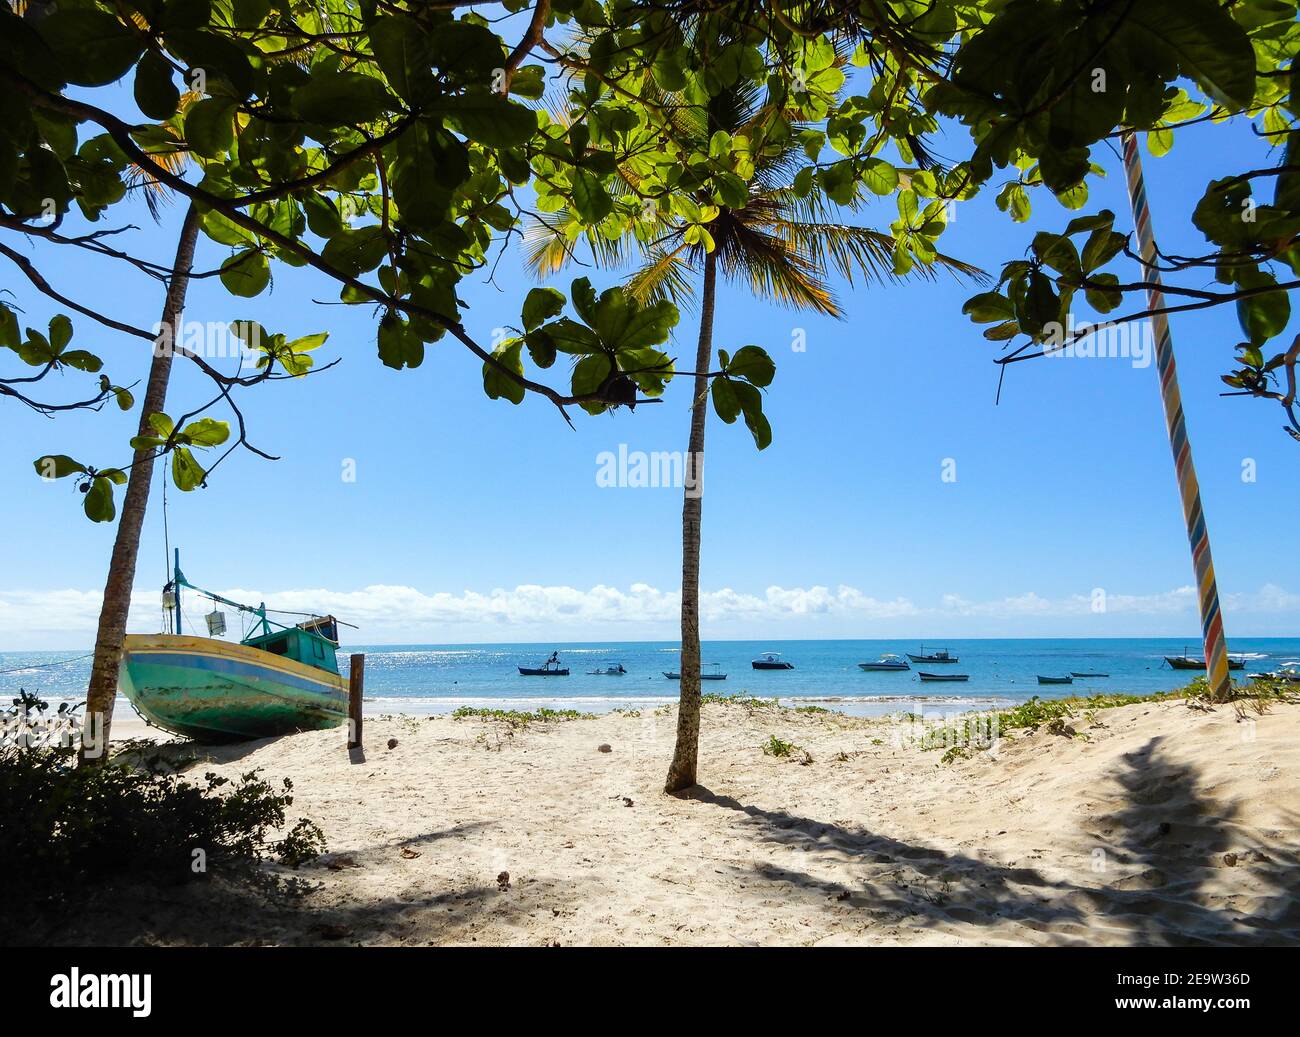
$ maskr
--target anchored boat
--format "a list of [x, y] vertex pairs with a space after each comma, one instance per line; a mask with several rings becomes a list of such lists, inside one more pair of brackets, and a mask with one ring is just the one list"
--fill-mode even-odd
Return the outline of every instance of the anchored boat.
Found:
[[1065, 676], [1048, 676], [1038, 675], [1037, 680], [1040, 685], [1052, 685], [1073, 684], [1073, 675]]
[[[173, 579], [163, 591], [164, 607], [172, 612], [172, 633], [125, 636], [118, 687], [147, 722], [187, 738], [212, 743], [271, 736], [299, 730], [329, 728], [346, 722], [348, 710], [348, 683], [337, 669], [338, 621], [333, 616], [316, 617], [295, 626], [285, 626], [268, 618], [265, 603], [255, 608], [234, 602], [188, 583], [180, 568], [176, 551]], [[185, 634], [182, 629], [182, 587], [256, 618], [252, 632], [239, 643]], [[209, 633], [224, 633], [224, 614], [216, 610], [207, 617]]]
[[617, 676], [621, 676], [627, 673], [626, 669], [618, 662], [609, 662], [591, 671], [587, 671], [588, 675]]
[[[1188, 656], [1186, 647], [1183, 655], [1176, 657], [1164, 657], [1165, 662], [1174, 670], [1206, 670], [1206, 663], [1204, 658], [1197, 658]], [[1228, 656], [1228, 670], [1241, 670], [1245, 668], [1245, 661]]]
[[756, 670], [789, 670], [794, 669], [794, 665], [781, 659], [779, 653], [771, 652], [764, 652], [758, 658], [752, 661], [752, 668]]
[[928, 682], [963, 682], [969, 680], [969, 675], [948, 673], [942, 674], [935, 674], [922, 671], [918, 671], [918, 675], [921, 681]]
[[887, 653], [880, 656], [877, 661], [858, 664], [859, 668], [869, 672], [910, 670], [910, 664], [899, 656], [891, 653]]
[[951, 655], [946, 649], [939, 649], [929, 654], [925, 653], [924, 645], [920, 645], [920, 654], [908, 653], [908, 657], [911, 661], [919, 663], [942, 664], [954, 664], [959, 662], [959, 658]]
[[[700, 677], [701, 680], [726, 680], [728, 674], [721, 672], [719, 663], [704, 664], [712, 668], [707, 672], [701, 672]], [[665, 678], [672, 680], [681, 680], [681, 675], [679, 671], [662, 671]]]

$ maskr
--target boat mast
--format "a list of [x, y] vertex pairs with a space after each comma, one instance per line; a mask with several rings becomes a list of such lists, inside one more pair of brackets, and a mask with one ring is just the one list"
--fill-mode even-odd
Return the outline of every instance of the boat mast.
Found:
[[181, 589], [181, 584], [183, 579], [179, 562], [179, 546], [174, 550], [174, 571], [173, 580], [175, 600], [174, 629], [177, 635], [182, 634]]

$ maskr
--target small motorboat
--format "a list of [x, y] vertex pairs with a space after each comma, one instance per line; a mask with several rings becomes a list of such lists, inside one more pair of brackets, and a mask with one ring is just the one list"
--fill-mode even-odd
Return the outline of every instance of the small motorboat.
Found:
[[752, 668], [756, 670], [793, 670], [795, 665], [781, 659], [779, 653], [771, 652], [766, 652], [761, 654], [759, 658], [751, 661]]
[[918, 671], [918, 675], [921, 681], [926, 682], [963, 682], [969, 680], [969, 675], [948, 673], [940, 674], [930, 673], [922, 671]]
[[946, 649], [939, 649], [927, 654], [924, 645], [920, 645], [920, 654], [908, 653], [908, 657], [911, 661], [919, 663], [942, 664], [954, 664], [959, 662], [959, 658], [950, 654]]
[[858, 663], [859, 668], [867, 672], [911, 670], [908, 661], [892, 653], [882, 654], [875, 662]]
[[608, 662], [602, 666], [590, 671], [587, 671], [588, 675], [615, 676], [621, 676], [627, 673], [626, 669], [618, 662]]
[[1109, 677], [1109, 673], [1091, 672], [1087, 672], [1071, 671], [1071, 677], [1076, 678], [1104, 678]]
[[[720, 664], [716, 663], [710, 663], [706, 665], [712, 668], [709, 672], [701, 672], [700, 677], [701, 680], [723, 680], [727, 679], [727, 674], [720, 671]], [[680, 680], [681, 676], [679, 671], [662, 671], [665, 678], [672, 680]]]
[[553, 653], [541, 667], [517, 667], [519, 674], [525, 676], [568, 676], [570, 672], [569, 668], [561, 666], [558, 657], [558, 653]]
[[[1165, 662], [1174, 670], [1206, 670], [1206, 663], [1204, 658], [1191, 657], [1186, 654], [1187, 650], [1185, 646], [1184, 655], [1176, 657], [1164, 657]], [[1243, 670], [1246, 664], [1244, 660], [1228, 656], [1228, 670]]]
[[1073, 683], [1073, 675], [1063, 676], [1048, 676], [1038, 675], [1037, 680], [1040, 685], [1067, 685]]

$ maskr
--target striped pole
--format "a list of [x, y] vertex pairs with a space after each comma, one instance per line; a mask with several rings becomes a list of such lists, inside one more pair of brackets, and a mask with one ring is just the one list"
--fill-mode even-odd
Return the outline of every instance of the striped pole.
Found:
[[[1155, 349], [1164, 410], [1196, 576], [1208, 682], [1213, 700], [1228, 698], [1230, 681], [1222, 617], [1207, 528], [1185, 423], [1167, 314], [1157, 313], [1151, 317], [1155, 338]], [[1123, 153], [1129, 194], [1146, 281], [1152, 286], [1148, 289], [1149, 308], [1159, 310], [1165, 306], [1156, 261], [1156, 252], [1136, 136], [1130, 131], [1123, 136]]]

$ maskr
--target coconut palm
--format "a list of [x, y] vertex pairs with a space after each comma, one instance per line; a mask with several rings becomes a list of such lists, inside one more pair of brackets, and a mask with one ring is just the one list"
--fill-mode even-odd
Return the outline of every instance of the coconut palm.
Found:
[[[573, 258], [573, 242], [584, 233], [598, 264], [615, 267], [640, 259], [625, 289], [644, 303], [664, 298], [690, 304], [699, 283], [699, 331], [696, 351], [688, 455], [697, 483], [702, 471], [718, 274], [761, 299], [842, 319], [844, 313], [827, 280], [831, 275], [877, 281], [893, 278], [893, 236], [844, 221], [856, 206], [835, 206], [819, 192], [795, 193], [794, 176], [806, 162], [796, 126], [782, 144], [760, 150], [754, 157], [754, 172], [741, 205], [721, 205], [702, 192], [691, 201], [719, 211], [705, 226], [711, 242], [699, 234], [700, 224], [656, 211], [613, 241], [586, 225], [569, 209], [534, 218], [525, 233], [525, 257], [539, 279], [556, 273]], [[676, 746], [665, 789], [673, 793], [696, 784], [701, 695], [698, 589], [702, 494], [698, 485], [685, 493], [682, 519], [681, 682]], [[664, 105], [676, 136], [705, 152], [717, 130], [758, 141], [778, 112], [755, 87], [742, 87], [715, 95], [706, 106]], [[638, 179], [634, 166], [622, 166], [618, 182], [623, 196], [636, 196]], [[978, 269], [940, 254], [935, 263], [956, 273], [978, 275]], [[933, 277], [933, 267], [916, 266], [916, 272]]]

